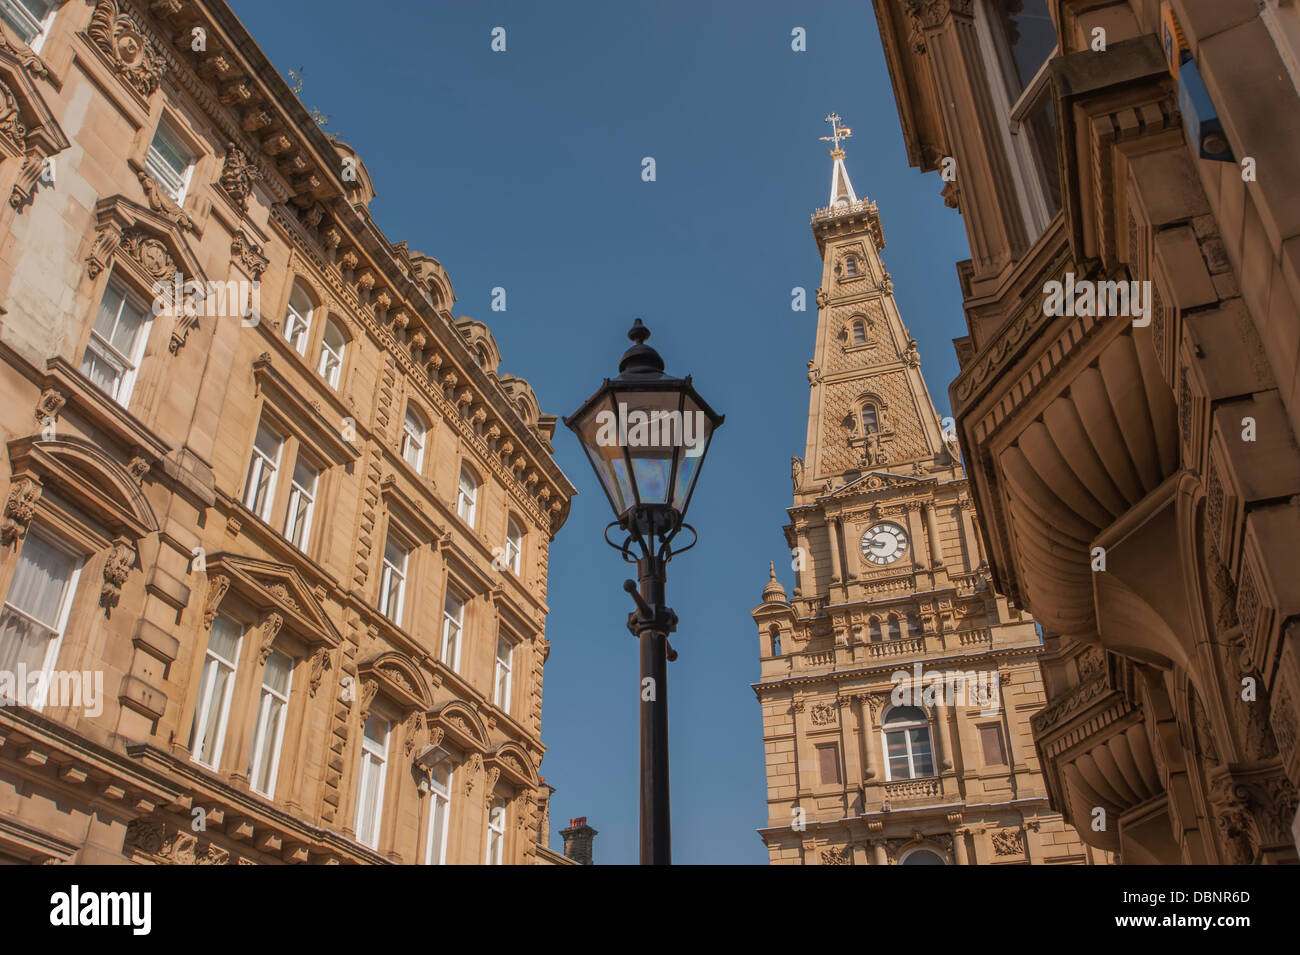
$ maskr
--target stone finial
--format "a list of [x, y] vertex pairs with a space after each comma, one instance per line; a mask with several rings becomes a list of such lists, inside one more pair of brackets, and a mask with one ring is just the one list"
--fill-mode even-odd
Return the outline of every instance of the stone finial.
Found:
[[775, 577], [774, 565], [774, 561], [769, 563], [769, 580], [762, 593], [763, 602], [788, 603], [787, 595], [782, 585]]

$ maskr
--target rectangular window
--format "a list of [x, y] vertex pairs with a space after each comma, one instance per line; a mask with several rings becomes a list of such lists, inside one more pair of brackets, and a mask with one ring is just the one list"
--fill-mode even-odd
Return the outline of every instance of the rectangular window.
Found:
[[523, 533], [512, 518], [508, 521], [505, 554], [507, 565], [516, 576], [520, 575], [523, 538]]
[[152, 143], [149, 148], [146, 160], [146, 171], [166, 194], [179, 205], [183, 203], [190, 181], [196, 157], [183, 143], [178, 134], [164, 121], [159, 124]]
[[441, 660], [454, 671], [459, 672], [460, 648], [465, 606], [465, 601], [449, 591], [446, 597], [444, 608], [444, 621]]
[[320, 472], [300, 456], [294, 467], [288, 510], [286, 518], [285, 536], [291, 544], [305, 552], [308, 544], [317, 485]]
[[493, 797], [488, 822], [488, 840], [486, 864], [491, 865], [501, 865], [503, 861], [507, 808], [506, 801], [499, 797]]
[[381, 580], [380, 612], [400, 626], [404, 601], [404, 593], [409, 555], [409, 551], [390, 535], [385, 547]]
[[457, 507], [459, 516], [470, 525], [474, 524], [478, 486], [472, 476], [466, 470], [462, 469], [459, 480]]
[[405, 461], [418, 472], [422, 466], [425, 438], [427, 431], [421, 419], [412, 409], [408, 409], [404, 420], [401, 452]]
[[924, 727], [908, 728], [886, 732], [886, 745], [888, 764], [889, 779], [904, 779], [928, 777], [935, 775], [928, 729]]
[[258, 428], [251, 461], [244, 499], [245, 506], [263, 520], [269, 520], [274, 496], [275, 480], [283, 447], [283, 439], [263, 422]]
[[113, 278], [105, 290], [83, 358], [81, 371], [96, 386], [125, 408], [128, 404], [147, 339], [147, 333], [152, 321], [152, 310], [137, 296]]
[[48, 678], [40, 683], [39, 697], [26, 696], [26, 704], [35, 710], [44, 706], [44, 689], [57, 658], [80, 568], [80, 561], [48, 541], [34, 530], [29, 530], [21, 549], [18, 562], [0, 617], [0, 672], [12, 673], [15, 682], [24, 674], [44, 673]]
[[359, 778], [355, 829], [358, 841], [372, 849], [378, 848], [390, 726], [389, 721], [372, 713], [366, 721], [363, 735], [361, 764]]
[[987, 724], [979, 726], [979, 733], [984, 756], [985, 765], [990, 766], [1007, 765], [1007, 760], [1001, 727], [997, 724]]
[[441, 764], [432, 771], [430, 782], [430, 813], [425, 856], [425, 865], [441, 865], [446, 863], [447, 836], [449, 820], [449, 809], [453, 775], [451, 770], [445, 764]]
[[4, 23], [21, 41], [35, 52], [39, 51], [49, 25], [53, 18], [55, 7], [55, 0], [0, 0], [0, 18]]
[[513, 646], [505, 637], [499, 637], [497, 644], [494, 687], [494, 704], [505, 712], [509, 714], [512, 683], [512, 664]]
[[838, 755], [838, 747], [834, 744], [818, 745], [816, 749], [818, 762], [820, 781], [823, 785], [840, 784], [840, 777]]
[[266, 660], [255, 727], [255, 734], [248, 773], [251, 787], [254, 791], [269, 798], [273, 797], [278, 773], [280, 754], [288, 706], [293, 659], [279, 651], [273, 651]]
[[205, 656], [190, 743], [192, 758], [199, 763], [213, 769], [219, 767], [235, 680], [242, 630], [236, 623], [224, 616], [219, 615], [214, 619], [210, 632], [208, 648]]

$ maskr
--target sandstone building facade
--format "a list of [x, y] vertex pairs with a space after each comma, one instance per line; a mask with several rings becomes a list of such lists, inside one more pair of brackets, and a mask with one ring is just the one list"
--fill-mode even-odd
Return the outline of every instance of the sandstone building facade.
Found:
[[955, 443], [946, 439], [921, 372], [918, 351], [902, 322], [880, 254], [885, 241], [876, 204], [854, 193], [837, 140], [829, 206], [814, 213], [812, 227], [823, 262], [814, 357], [809, 363], [810, 405], [805, 456], [791, 460], [794, 498], [785, 532], [794, 560], [796, 587], [790, 599], [773, 573], [753, 614], [758, 634], [762, 676], [754, 688], [761, 704], [768, 779], [768, 826], [760, 831], [773, 864], [1015, 864], [1107, 862], [1108, 854], [1088, 848], [1050, 806], [1029, 726], [1045, 701], [1037, 660], [1042, 648], [1035, 623], [992, 589], [968, 484]]
[[[1092, 846], [1114, 850], [1125, 863], [1275, 863], [1296, 861], [1300, 740], [1300, 447], [1300, 196], [1292, 173], [1300, 139], [1300, 10], [1281, 0], [873, 0], [910, 162], [943, 173], [945, 201], [964, 216], [972, 257], [958, 265], [969, 334], [955, 341], [961, 369], [950, 391], [996, 589], [1028, 608], [1051, 634], [1043, 663], [1048, 705], [1032, 722], [1052, 800]], [[1142, 309], [1054, 308], [1052, 284], [1135, 283], [1146, 302]]]
[[0, 14], [0, 323], [0, 539], [0, 859], [7, 862], [352, 863], [562, 863], [545, 845], [550, 787], [539, 778], [548, 549], [575, 491], [551, 458], [555, 417], [543, 414], [527, 381], [506, 372], [489, 328], [451, 313], [456, 294], [438, 260], [385, 238], [367, 211], [375, 190], [357, 153], [323, 133], [225, 4], [216, 0], [6, 0]]

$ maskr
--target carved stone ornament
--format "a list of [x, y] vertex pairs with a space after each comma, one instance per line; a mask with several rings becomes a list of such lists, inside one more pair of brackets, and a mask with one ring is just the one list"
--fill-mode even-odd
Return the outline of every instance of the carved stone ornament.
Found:
[[834, 724], [836, 721], [836, 706], [832, 703], [817, 703], [812, 706], [810, 710], [810, 719], [812, 724], [816, 726], [822, 726]]
[[12, 485], [4, 506], [2, 522], [0, 520], [0, 543], [7, 545], [24, 538], [35, 512], [36, 504], [43, 488], [31, 479], [23, 478]]
[[66, 396], [54, 389], [44, 389], [35, 407], [34, 413], [37, 423], [43, 426], [52, 421], [57, 421], [61, 411], [66, 404]]
[[103, 569], [103, 582], [99, 603], [108, 610], [116, 607], [120, 599], [122, 588], [136, 559], [136, 552], [133, 545], [126, 538], [118, 537], [112, 544]]
[[232, 239], [231, 248], [232, 259], [246, 271], [255, 282], [259, 280], [268, 267], [269, 261], [261, 246], [256, 245], [241, 232], [237, 232]]
[[362, 682], [362, 690], [359, 702], [359, 712], [360, 722], [363, 726], [368, 718], [371, 706], [378, 690], [378, 682], [373, 679], [368, 679]]
[[283, 625], [285, 618], [280, 614], [273, 611], [266, 614], [260, 626], [262, 638], [259, 650], [259, 664], [265, 664], [271, 653], [275, 639]]
[[226, 145], [226, 154], [219, 180], [220, 186], [242, 211], [247, 211], [249, 199], [253, 191], [255, 183], [262, 180], [263, 174], [257, 166], [249, 161], [245, 153], [232, 142]]
[[323, 681], [324, 673], [332, 668], [332, 659], [329, 649], [325, 647], [318, 647], [311, 657], [309, 683], [309, 696], [314, 698]]
[[122, 11], [117, 0], [98, 0], [86, 34], [104, 54], [118, 74], [143, 97], [148, 98], [158, 87], [167, 69], [166, 60], [146, 35], [132, 13]]
[[191, 232], [196, 228], [193, 220], [157, 183], [149, 174], [141, 170], [137, 176], [151, 209], [176, 224], [180, 228]]
[[11, 41], [4, 26], [0, 24], [0, 51], [7, 52], [18, 60], [22, 67], [37, 78], [48, 78], [48, 69], [41, 60], [29, 47], [19, 42]]
[[214, 622], [220, 604], [230, 586], [230, 578], [225, 575], [216, 575], [209, 579], [204, 603], [203, 620], [203, 630], [209, 630]]
[[26, 144], [27, 130], [21, 119], [21, 114], [17, 100], [9, 86], [0, 80], [0, 135], [10, 143], [17, 152], [21, 154], [26, 152]]
[[470, 758], [466, 775], [464, 792], [467, 796], [471, 794], [474, 786], [477, 775], [482, 766], [482, 760], [480, 754], [474, 753]]
[[996, 856], [1011, 856], [1020, 855], [1024, 853], [1023, 833], [1018, 829], [1005, 829], [994, 833], [991, 839]]
[[156, 279], [171, 278], [179, 270], [165, 244], [158, 239], [138, 229], [130, 229], [122, 234], [119, 245], [121, 249], [137, 261], [147, 274]]
[[836, 846], [826, 848], [821, 850], [820, 857], [822, 865], [851, 865], [852, 861], [851, 850], [849, 846]]

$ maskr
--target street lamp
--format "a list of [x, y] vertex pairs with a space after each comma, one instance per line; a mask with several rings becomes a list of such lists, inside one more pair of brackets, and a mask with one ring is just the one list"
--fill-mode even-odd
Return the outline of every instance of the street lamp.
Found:
[[[666, 638], [676, 629], [677, 617], [665, 604], [666, 566], [671, 557], [696, 545], [695, 529], [683, 521], [714, 432], [724, 421], [694, 390], [690, 380], [665, 376], [663, 358], [645, 342], [651, 334], [638, 317], [627, 336], [635, 343], [620, 359], [618, 379], [606, 379], [596, 393], [563, 422], [578, 436], [617, 518], [605, 528], [605, 539], [629, 563], [637, 564], [638, 583], [628, 580], [623, 584], [638, 608], [628, 616], [628, 628], [640, 641], [640, 860], [643, 865], [671, 863], [667, 688], [667, 662], [677, 658]], [[674, 549], [673, 542], [682, 529], [691, 531], [691, 543]], [[609, 538], [613, 527], [625, 535], [621, 544]]]

